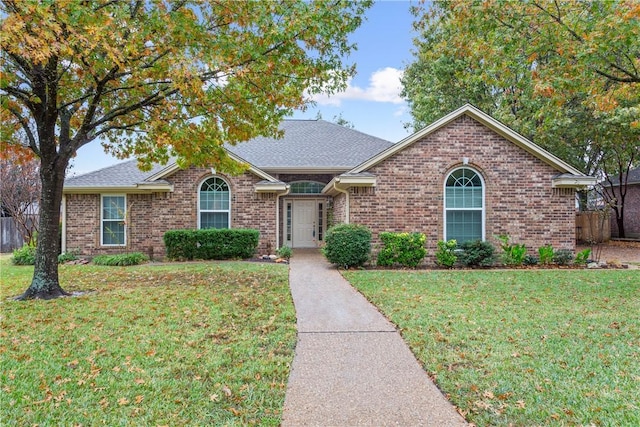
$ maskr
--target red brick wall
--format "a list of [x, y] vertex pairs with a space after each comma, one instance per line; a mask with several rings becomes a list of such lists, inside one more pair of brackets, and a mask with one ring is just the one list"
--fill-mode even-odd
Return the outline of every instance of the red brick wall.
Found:
[[[203, 168], [191, 168], [186, 170], [180, 170], [165, 179], [174, 185], [174, 191], [170, 193], [136, 194], [127, 194], [127, 208], [129, 212], [129, 219], [127, 223], [128, 250], [144, 252], [160, 259], [166, 255], [162, 237], [166, 231], [174, 229], [197, 229], [197, 205], [199, 185], [211, 175], [210, 170]], [[276, 195], [255, 193], [253, 185], [262, 180], [249, 172], [236, 177], [221, 175], [230, 185], [232, 194], [231, 207], [231, 228], [254, 228], [260, 231], [259, 252], [266, 251], [269, 246], [273, 247], [275, 243], [276, 211]], [[77, 251], [84, 255], [92, 255], [108, 253], [121, 253], [125, 250], [121, 247], [100, 247], [100, 194], [91, 194], [87, 195], [66, 195], [67, 222], [66, 229], [66, 251]]]
[[[640, 184], [636, 184], [627, 186], [627, 192], [625, 197], [624, 220], [625, 234], [627, 238], [640, 238]], [[611, 232], [612, 236], [619, 237], [617, 222], [615, 216], [615, 212], [611, 211]], [[619, 194], [617, 190], [615, 194]]]
[[511, 235], [513, 242], [526, 244], [530, 253], [542, 245], [550, 243], [556, 248], [574, 249], [575, 243], [575, 202], [573, 189], [551, 189], [551, 178], [559, 172], [478, 122], [467, 116], [463, 116], [429, 135], [369, 170], [377, 177], [376, 195], [362, 194], [356, 189], [350, 189], [350, 223], [367, 225], [372, 229], [375, 249], [379, 246], [378, 234], [383, 231], [425, 232], [427, 238], [428, 262], [432, 262], [437, 240], [443, 240], [443, 204], [444, 180], [450, 171], [462, 165], [463, 156], [469, 159], [469, 166], [481, 174], [485, 182], [486, 239], [496, 244], [494, 236], [504, 233]]
[[[341, 193], [335, 196], [333, 200], [332, 215], [332, 225], [343, 223], [346, 221], [346, 195]], [[367, 200], [362, 200], [363, 203]], [[363, 222], [362, 224], [368, 224]]]

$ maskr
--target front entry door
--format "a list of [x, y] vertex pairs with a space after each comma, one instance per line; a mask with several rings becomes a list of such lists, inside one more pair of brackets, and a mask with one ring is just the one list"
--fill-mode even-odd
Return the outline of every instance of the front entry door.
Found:
[[293, 227], [292, 246], [295, 248], [305, 248], [316, 247], [316, 224], [317, 200], [293, 200]]

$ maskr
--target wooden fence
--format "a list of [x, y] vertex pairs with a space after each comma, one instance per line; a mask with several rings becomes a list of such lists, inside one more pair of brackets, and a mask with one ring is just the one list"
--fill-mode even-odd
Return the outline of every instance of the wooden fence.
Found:
[[578, 212], [576, 215], [576, 241], [581, 242], [606, 242], [610, 240], [611, 236], [609, 213], [601, 211], [588, 211], [584, 212]]
[[24, 243], [24, 240], [19, 232], [13, 217], [0, 217], [0, 253], [11, 252], [15, 249], [22, 247]]

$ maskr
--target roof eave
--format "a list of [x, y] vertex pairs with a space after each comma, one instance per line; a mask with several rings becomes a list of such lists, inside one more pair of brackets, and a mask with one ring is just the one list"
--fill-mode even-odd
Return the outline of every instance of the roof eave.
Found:
[[552, 188], [582, 188], [595, 185], [596, 183], [596, 178], [590, 176], [582, 175], [575, 175], [563, 174], [558, 176], [557, 176], [552, 179]]
[[375, 175], [367, 175], [363, 176], [353, 175], [341, 175], [336, 177], [335, 177], [322, 189], [321, 193], [331, 196], [335, 196], [339, 193], [347, 191], [350, 187], [375, 187], [377, 183]]
[[174, 186], [170, 184], [149, 183], [151, 184], [143, 183], [139, 184], [115, 186], [88, 186], [66, 187], [63, 190], [63, 194], [92, 194], [115, 193], [138, 194], [165, 192], [174, 192]]
[[289, 187], [288, 185], [282, 182], [277, 182], [275, 183], [257, 183], [254, 187], [255, 193], [283, 193], [288, 191]]

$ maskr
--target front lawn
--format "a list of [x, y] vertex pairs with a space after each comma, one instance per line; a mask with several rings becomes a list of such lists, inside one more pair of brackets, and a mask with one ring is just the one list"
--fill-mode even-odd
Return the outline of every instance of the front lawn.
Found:
[[599, 271], [574, 270], [516, 271], [438, 271], [434, 272], [350, 271], [344, 273], [345, 277], [386, 314], [399, 328], [415, 354], [443, 391], [470, 421], [480, 426], [491, 425], [640, 425], [640, 274], [636, 271], [617, 270]]
[[282, 265], [238, 262], [218, 263], [183, 263], [129, 267], [61, 266], [59, 275], [66, 291], [96, 291], [83, 296], [46, 301], [17, 302], [8, 299], [25, 291], [34, 268], [11, 266], [5, 255], [1, 262], [0, 296], [1, 300], [0, 336], [1, 389], [0, 416], [3, 425], [279, 425], [287, 381], [295, 345], [295, 314], [288, 287], [288, 269]]

